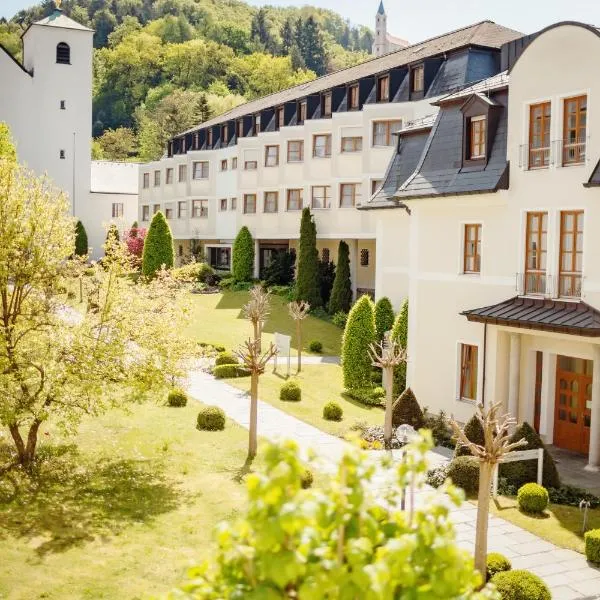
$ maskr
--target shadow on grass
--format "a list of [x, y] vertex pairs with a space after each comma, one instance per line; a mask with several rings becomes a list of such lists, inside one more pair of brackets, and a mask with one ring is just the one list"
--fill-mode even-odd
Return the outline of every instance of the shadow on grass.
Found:
[[550, 514], [545, 511], [541, 513], [534, 513], [526, 512], [521, 510], [516, 502], [511, 500], [507, 504], [503, 505], [500, 498], [495, 499], [491, 498], [494, 504], [499, 513], [501, 513], [504, 511], [511, 511], [519, 513], [525, 516], [534, 520], [545, 520], [550, 518]]
[[349, 403], [366, 410], [370, 410], [382, 412], [385, 412], [385, 408], [381, 405], [372, 405], [366, 404], [357, 400], [351, 396], [346, 392], [342, 392], [341, 395], [342, 398]]
[[0, 537], [13, 536], [30, 540], [38, 557], [65, 551], [76, 546], [81, 546], [97, 538], [117, 535], [130, 523], [150, 523], [157, 516], [174, 510], [183, 499], [181, 492], [164, 476], [160, 463], [141, 459], [101, 458], [92, 463], [83, 460], [75, 445], [43, 446], [32, 474], [26, 474], [18, 469], [13, 469], [0, 478], [0, 512], [3, 516]]

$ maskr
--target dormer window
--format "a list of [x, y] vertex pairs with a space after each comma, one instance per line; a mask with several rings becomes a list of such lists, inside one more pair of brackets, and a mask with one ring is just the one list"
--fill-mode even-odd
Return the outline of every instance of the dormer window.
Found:
[[386, 76], [379, 77], [377, 81], [377, 101], [382, 102], [389, 101], [389, 97], [390, 81], [389, 75], [384, 75]]
[[331, 92], [330, 92], [323, 95], [322, 100], [322, 113], [323, 117], [330, 117], [332, 113], [332, 96]]
[[57, 46], [56, 51], [56, 64], [70, 64], [70, 48], [68, 44], [64, 42], [60, 42]]
[[359, 84], [355, 84], [348, 87], [348, 110], [359, 110]]
[[260, 114], [254, 116], [254, 135], [258, 135], [261, 131], [261, 118]]
[[276, 111], [276, 126], [277, 130], [279, 130], [285, 125], [284, 114], [284, 109], [283, 107], [279, 107]]
[[470, 117], [468, 124], [469, 132], [469, 146], [467, 156], [468, 160], [478, 160], [485, 159], [486, 153], [487, 118], [484, 114], [479, 116]]
[[244, 136], [244, 124], [243, 119], [239, 119], [237, 123], [237, 137], [240, 138]]
[[229, 129], [227, 124], [224, 124], [222, 128], [222, 139], [224, 144], [227, 144], [229, 140]]
[[299, 124], [303, 124], [306, 119], [307, 115], [307, 105], [306, 101], [301, 101], [298, 105], [298, 118], [297, 120]]
[[424, 65], [418, 65], [412, 69], [412, 81], [411, 90], [416, 93], [424, 91]]
[[209, 129], [207, 133], [207, 145], [208, 147], [212, 147], [213, 143], [213, 133], [212, 129]]

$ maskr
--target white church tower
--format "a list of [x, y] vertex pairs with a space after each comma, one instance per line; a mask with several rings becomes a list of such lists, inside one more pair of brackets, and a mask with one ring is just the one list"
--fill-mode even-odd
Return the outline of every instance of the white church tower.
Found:
[[408, 41], [392, 36], [387, 32], [387, 15], [383, 4], [383, 0], [380, 0], [379, 8], [376, 15], [375, 36], [372, 50], [372, 54], [376, 57], [379, 57], [389, 53], [406, 47], [410, 45]]

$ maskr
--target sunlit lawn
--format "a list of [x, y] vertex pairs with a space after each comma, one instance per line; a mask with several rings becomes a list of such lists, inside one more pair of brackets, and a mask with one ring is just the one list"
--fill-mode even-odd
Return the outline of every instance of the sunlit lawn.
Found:
[[0, 597], [12, 600], [53, 599], [131, 599], [163, 594], [184, 579], [187, 567], [210, 555], [212, 530], [218, 521], [233, 516], [245, 503], [245, 490], [240, 478], [246, 455], [248, 432], [229, 421], [224, 432], [200, 432], [194, 428], [199, 405], [193, 402], [185, 408], [171, 408], [149, 404], [135, 407], [131, 415], [115, 410], [98, 419], [86, 419], [75, 438], [65, 439], [55, 430], [43, 436], [42, 453], [53, 452], [52, 460], [44, 463], [39, 480], [29, 485], [13, 473], [0, 477]]
[[[250, 337], [252, 330], [251, 324], [243, 317], [242, 307], [248, 300], [248, 292], [227, 292], [218, 294], [192, 295], [192, 322], [187, 331], [195, 341], [220, 344], [229, 349], [234, 349]], [[342, 330], [329, 322], [310, 316], [303, 322], [303, 350], [306, 354], [311, 340], [319, 340], [323, 345], [323, 355], [339, 356]], [[296, 349], [295, 324], [288, 313], [287, 302], [283, 297], [273, 296], [271, 303], [271, 313], [264, 327], [263, 338], [266, 344], [274, 340], [273, 335], [276, 332], [292, 336], [292, 347]]]

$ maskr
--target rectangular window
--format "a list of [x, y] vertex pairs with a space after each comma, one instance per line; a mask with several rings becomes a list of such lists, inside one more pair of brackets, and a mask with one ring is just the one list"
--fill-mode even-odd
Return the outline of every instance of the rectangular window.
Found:
[[237, 123], [237, 136], [238, 138], [242, 138], [244, 134], [244, 124], [243, 119], [240, 119]]
[[231, 163], [231, 169], [236, 171], [238, 163], [238, 159], [237, 157], [233, 157]]
[[160, 204], [154, 204], [153, 207], [153, 214], [155, 214], [160, 211]]
[[142, 221], [149, 221], [150, 213], [150, 206], [148, 205], [143, 205], [142, 208]]
[[155, 172], [154, 170], [154, 185], [155, 187], [160, 186], [161, 180], [161, 172], [160, 170], [156, 170]]
[[477, 384], [478, 362], [478, 347], [473, 345], [465, 344], [460, 344], [460, 383], [459, 396], [460, 400], [477, 401]]
[[112, 203], [112, 218], [119, 218], [123, 217], [123, 207], [124, 207], [123, 203]]
[[222, 138], [223, 144], [227, 144], [229, 141], [229, 129], [227, 124], [226, 124], [222, 126]]
[[567, 297], [576, 298], [581, 296], [582, 270], [583, 248], [583, 223], [584, 215], [583, 211], [562, 211], [561, 216], [560, 244], [559, 285], [559, 297]]
[[276, 129], [279, 130], [283, 127], [285, 123], [284, 120], [285, 112], [284, 114], [284, 109], [283, 107], [279, 107], [276, 111]]
[[304, 154], [304, 142], [300, 140], [294, 140], [288, 142], [287, 155], [287, 163], [296, 162], [303, 162]]
[[245, 170], [256, 170], [257, 168], [257, 161], [252, 160], [250, 161], [245, 161], [245, 162], [244, 166]]
[[265, 167], [273, 167], [279, 164], [279, 145], [269, 145], [265, 147]]
[[183, 164], [178, 166], [178, 181], [181, 182], [185, 182], [187, 179], [187, 165]]
[[212, 148], [213, 144], [213, 130], [211, 129], [210, 128], [207, 132], [207, 146], [210, 148]]
[[383, 180], [379, 179], [375, 179], [371, 181], [371, 195], [374, 195], [384, 183]]
[[169, 220], [173, 219], [173, 208], [169, 207], [165, 207], [165, 218]]
[[330, 117], [332, 113], [332, 95], [330, 92], [323, 95], [322, 100], [322, 115], [325, 117]]
[[172, 184], [173, 182], [173, 168], [167, 168], [166, 171], [166, 184]]
[[178, 201], [177, 206], [178, 215], [178, 219], [183, 219], [187, 218], [187, 201]]
[[412, 72], [412, 92], [420, 92], [424, 91], [424, 66], [420, 65], [413, 68], [411, 74]]
[[348, 87], [348, 110], [359, 110], [359, 84], [355, 84]]
[[271, 191], [269, 192], [265, 192], [264, 197], [264, 213], [276, 213], [278, 210], [278, 192]]
[[353, 183], [344, 183], [340, 185], [340, 208], [349, 208], [354, 207], [361, 196], [361, 184]]
[[260, 114], [254, 116], [254, 128], [253, 126], [255, 136], [259, 134], [261, 131], [261, 118]]
[[231, 209], [232, 211], [236, 211], [237, 209], [237, 198], [233, 197], [235, 198], [231, 198]]
[[220, 199], [220, 211], [227, 211], [228, 203], [227, 197], [222, 199]]
[[365, 267], [369, 266], [369, 250], [365, 248], [364, 248], [360, 250], [360, 266]]
[[209, 176], [209, 161], [197, 161], [193, 163], [193, 180], [207, 179]]
[[143, 187], [144, 189], [148, 189], [150, 186], [150, 173], [144, 173], [143, 176]]
[[313, 209], [326, 209], [330, 208], [331, 202], [331, 186], [312, 186], [312, 192], [311, 205]]
[[287, 211], [294, 211], [301, 210], [303, 206], [303, 189], [289, 189], [287, 192]]
[[341, 145], [341, 149], [342, 153], [357, 152], [362, 151], [363, 139], [362, 137], [342, 137]]
[[252, 214], [256, 213], [256, 194], [244, 194], [244, 214]]
[[547, 243], [548, 215], [546, 212], [531, 212], [527, 214], [526, 239], [526, 258], [524, 280], [524, 293], [533, 295], [546, 293]]
[[228, 169], [228, 161], [227, 159], [223, 159], [222, 161], [221, 159], [221, 171], [227, 171]]
[[548, 167], [550, 158], [550, 139], [551, 117], [551, 105], [550, 101], [530, 106], [529, 139], [529, 148], [528, 169], [534, 169]]
[[303, 124], [307, 117], [307, 102], [305, 101], [301, 101], [298, 105], [298, 124]]
[[208, 218], [208, 199], [196, 199], [192, 201], [192, 218]]
[[486, 154], [486, 128], [487, 118], [482, 114], [481, 116], [472, 117], [469, 121], [469, 149], [468, 158], [471, 160], [477, 160], [485, 158]]
[[564, 100], [564, 128], [563, 151], [563, 166], [584, 163], [586, 154], [586, 132], [587, 110], [587, 95], [577, 97]]
[[373, 146], [393, 146], [395, 142], [393, 134], [398, 132], [401, 128], [402, 122], [401, 120], [394, 120], [392, 121], [377, 121], [373, 122]]
[[386, 76], [379, 77], [377, 81], [377, 101], [380, 102], [389, 101], [389, 97], [390, 81], [389, 75], [384, 75]]
[[464, 241], [463, 264], [463, 273], [480, 273], [481, 265], [481, 244], [482, 224], [466, 224], [464, 227]]
[[331, 157], [331, 134], [320, 134], [313, 136], [313, 157], [322, 158]]

